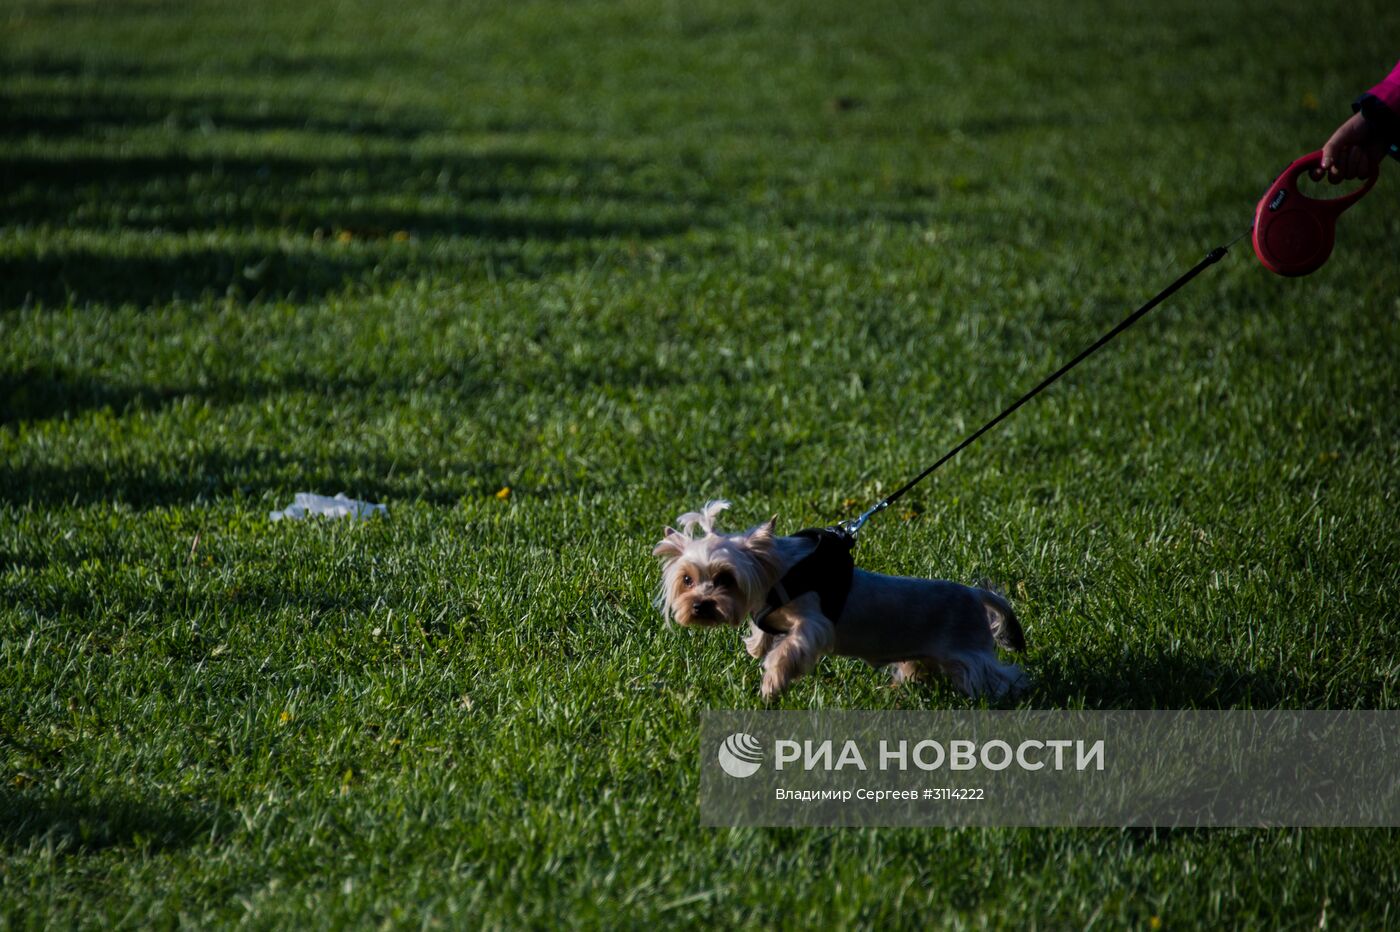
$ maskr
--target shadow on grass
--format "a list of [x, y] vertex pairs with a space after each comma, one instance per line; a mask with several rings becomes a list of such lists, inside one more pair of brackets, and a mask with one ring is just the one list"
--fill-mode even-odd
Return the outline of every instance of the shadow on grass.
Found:
[[370, 281], [405, 270], [407, 257], [378, 262], [362, 257], [273, 252], [233, 246], [222, 248], [198, 248], [163, 256], [144, 254], [122, 256], [91, 249], [76, 248], [50, 251], [41, 257], [0, 259], [0, 308], [39, 303], [49, 306], [98, 304], [143, 306], [175, 299], [221, 298], [309, 299], [339, 290], [353, 281]]
[[[18, 79], [69, 79], [89, 76], [108, 79], [135, 79], [164, 73], [168, 70], [146, 62], [112, 59], [91, 59], [49, 54], [40, 54], [31, 56], [9, 55], [0, 60], [0, 79], [11, 81]], [[0, 114], [8, 115], [8, 106], [4, 103], [0, 103]], [[0, 102], [6, 98], [0, 94]]]
[[[123, 239], [120, 250], [102, 245], [48, 245], [41, 253], [0, 258], [0, 307], [27, 304], [151, 304], [179, 298], [308, 299], [338, 290], [354, 281], [388, 280], [432, 272], [460, 275], [465, 262], [490, 257], [498, 273], [538, 272], [592, 262], [610, 241], [652, 239], [681, 233], [689, 226], [681, 212], [663, 205], [619, 205], [622, 195], [586, 181], [580, 186], [593, 198], [586, 204], [519, 181], [507, 184], [502, 176], [518, 175], [536, 156], [521, 154], [426, 159], [381, 156], [356, 159], [227, 158], [11, 159], [0, 163], [0, 185], [12, 192], [5, 209], [9, 222], [101, 234], [115, 230], [149, 234], [149, 239]], [[227, 242], [228, 235], [273, 233], [275, 243]], [[553, 163], [550, 171], [572, 174], [611, 170]], [[526, 209], [505, 202], [513, 199], [530, 203]], [[460, 179], [441, 188], [439, 178]], [[391, 191], [392, 202], [374, 202]]]
[[257, 497], [268, 491], [320, 490], [328, 494], [343, 491], [352, 497], [375, 500], [418, 500], [439, 505], [454, 504], [466, 496], [492, 495], [513, 472], [514, 467], [485, 460], [436, 462], [426, 465], [416, 460], [400, 461], [382, 454], [360, 453], [340, 457], [319, 450], [296, 455], [268, 448], [236, 452], [214, 451], [184, 455], [175, 460], [111, 461], [68, 466], [0, 464], [0, 503], [37, 506], [85, 505], [120, 502], [136, 509], [185, 504], [239, 495]]
[[[154, 129], [171, 132], [212, 132], [217, 130], [248, 132], [301, 132], [350, 135], [379, 141], [410, 141], [439, 128], [422, 115], [398, 114], [391, 118], [340, 103], [317, 104], [313, 111], [283, 100], [230, 96], [181, 96], [147, 93], [137, 96], [106, 90], [77, 92], [45, 90], [0, 93], [0, 119], [13, 137], [36, 136], [52, 142], [72, 138], [101, 138], [106, 132]], [[118, 66], [118, 77], [128, 77], [133, 66]], [[87, 74], [75, 63], [70, 75], [78, 78]]]
[[[379, 384], [371, 375], [340, 374], [330, 378], [303, 371], [283, 374], [275, 378], [251, 377], [213, 380], [197, 385], [124, 384], [103, 380], [59, 367], [31, 367], [16, 373], [0, 373], [0, 425], [76, 416], [90, 410], [107, 409], [118, 415], [143, 410], [153, 410], [184, 399], [217, 404], [253, 402], [275, 395], [298, 393], [334, 398], [361, 395]], [[462, 399], [472, 396], [479, 386], [460, 373], [457, 382]], [[408, 387], [399, 385], [393, 389], [402, 392]]]
[[32, 365], [17, 371], [0, 371], [0, 426], [74, 417], [90, 411], [107, 409], [117, 416], [138, 411], [155, 411], [172, 404], [188, 401], [203, 405], [226, 406], [250, 403], [292, 395], [312, 396], [330, 402], [359, 401], [372, 393], [392, 399], [426, 395], [456, 406], [472, 404], [499, 393], [521, 396], [554, 393], [569, 395], [624, 385], [629, 390], [671, 388], [693, 377], [669, 372], [653, 361], [635, 357], [601, 359], [581, 358], [551, 362], [545, 383], [536, 368], [511, 369], [490, 358], [463, 359], [421, 367], [410, 375], [388, 375], [365, 368], [329, 373], [301, 370], [205, 379], [196, 384], [112, 381], [58, 365]]
[[27, 0], [17, 5], [26, 18], [59, 20], [89, 18], [97, 14], [108, 20], [188, 12], [185, 5], [177, 0], [125, 0], [117, 4], [95, 4], [88, 0], [43, 0], [39, 2]]
[[[425, 154], [412, 152], [310, 157], [275, 154], [242, 155], [16, 156], [0, 160], [0, 177], [10, 190], [7, 218], [12, 223], [188, 233], [221, 229], [276, 229], [299, 233], [347, 231], [375, 237], [397, 232], [542, 238], [551, 241], [625, 233], [643, 235], [676, 232], [681, 215], [669, 197], [631, 190], [624, 181], [629, 165], [599, 158], [563, 158], [522, 149], [484, 153]], [[495, 201], [538, 199], [553, 212], [534, 217], [515, 217], [486, 207]], [[604, 221], [582, 207], [626, 208], [636, 214], [623, 220]]]
[[[455, 148], [447, 128], [420, 113], [373, 110], [337, 102], [207, 95], [171, 96], [127, 88], [132, 66], [118, 63], [106, 90], [55, 89], [0, 93], [0, 120], [12, 138], [27, 141], [30, 151], [0, 156], [0, 213], [6, 226], [35, 228], [0, 260], [0, 308], [37, 304], [151, 305], [179, 298], [310, 299], [358, 281], [392, 279], [438, 272], [459, 277], [467, 263], [491, 260], [497, 273], [534, 273], [591, 263], [616, 240], [636, 242], [679, 234], [694, 225], [697, 194], [681, 199], [643, 189], [632, 181], [638, 167], [605, 157], [570, 157], [522, 148]], [[33, 69], [103, 77], [103, 63], [39, 61]], [[127, 139], [141, 132], [186, 150], [166, 154], [132, 153]], [[438, 133], [444, 144], [425, 152], [416, 145], [420, 136]], [[75, 137], [87, 143], [81, 156], [64, 147]], [[255, 148], [275, 146], [278, 151], [249, 154], [249, 136]]]
[[1352, 683], [1344, 697], [1332, 694], [1325, 682], [1268, 664], [1247, 668], [1227, 658], [1135, 647], [1114, 651], [1049, 651], [1039, 654], [1033, 668], [1034, 687], [1027, 698], [1034, 707], [1059, 707], [1080, 704], [1092, 709], [1127, 709], [1332, 708], [1339, 700], [1344, 708], [1375, 708], [1382, 699], [1384, 685], [1381, 681]]
[[66, 854], [92, 854], [113, 848], [132, 848], [155, 851], [187, 847], [208, 836], [215, 829], [216, 819], [180, 801], [170, 799], [156, 800], [119, 796], [111, 796], [80, 799], [70, 795], [55, 795], [0, 789], [0, 849], [23, 852], [39, 845]]

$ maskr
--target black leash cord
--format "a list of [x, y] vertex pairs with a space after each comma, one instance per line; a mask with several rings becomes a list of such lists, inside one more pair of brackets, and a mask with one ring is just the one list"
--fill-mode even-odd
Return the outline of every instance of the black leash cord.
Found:
[[975, 441], [1139, 320], [1207, 268], [1221, 260], [1232, 247], [1252, 231], [1252, 227], [1228, 244], [1214, 248], [1194, 266], [1068, 362], [1063, 365], [981, 427], [968, 436], [929, 467], [854, 520], [842, 524], [847, 533], [853, 538], [869, 518], [888, 507]]

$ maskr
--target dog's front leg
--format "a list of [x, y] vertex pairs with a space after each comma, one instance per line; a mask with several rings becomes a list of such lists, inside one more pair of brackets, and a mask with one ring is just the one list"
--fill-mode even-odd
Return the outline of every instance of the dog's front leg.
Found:
[[763, 659], [771, 650], [775, 640], [774, 636], [762, 630], [756, 625], [751, 624], [751, 633], [743, 642], [749, 655], [757, 659]]
[[771, 701], [785, 691], [791, 683], [811, 670], [822, 655], [828, 651], [832, 642], [832, 624], [821, 614], [819, 599], [813, 592], [795, 600], [781, 610], [790, 623], [789, 633], [778, 640], [765, 657], [763, 663], [764, 673], [760, 690], [763, 700]]

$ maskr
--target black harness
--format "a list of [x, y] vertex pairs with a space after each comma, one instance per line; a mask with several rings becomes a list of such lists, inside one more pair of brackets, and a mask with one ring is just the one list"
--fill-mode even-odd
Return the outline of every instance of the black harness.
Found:
[[769, 634], [781, 636], [789, 632], [769, 626], [766, 622], [768, 615], [808, 592], [818, 593], [823, 614], [834, 623], [838, 621], [844, 609], [851, 588], [854, 570], [853, 548], [856, 538], [840, 528], [813, 528], [801, 531], [793, 536], [815, 540], [817, 545], [814, 551], [791, 568], [767, 594], [764, 607], [753, 615], [753, 622], [761, 630]]

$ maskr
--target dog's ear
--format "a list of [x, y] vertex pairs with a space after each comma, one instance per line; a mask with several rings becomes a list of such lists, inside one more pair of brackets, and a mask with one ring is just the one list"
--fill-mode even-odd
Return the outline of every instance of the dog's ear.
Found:
[[767, 573], [775, 569], [776, 528], [776, 515], [753, 529], [746, 535], [745, 541], [748, 552]]
[[748, 544], [756, 553], [766, 553], [772, 547], [775, 537], [776, 515], [767, 521], [753, 528], [746, 536]]
[[678, 531], [668, 526], [664, 531], [663, 539], [656, 545], [652, 552], [654, 556], [672, 559], [680, 556], [688, 539]]

